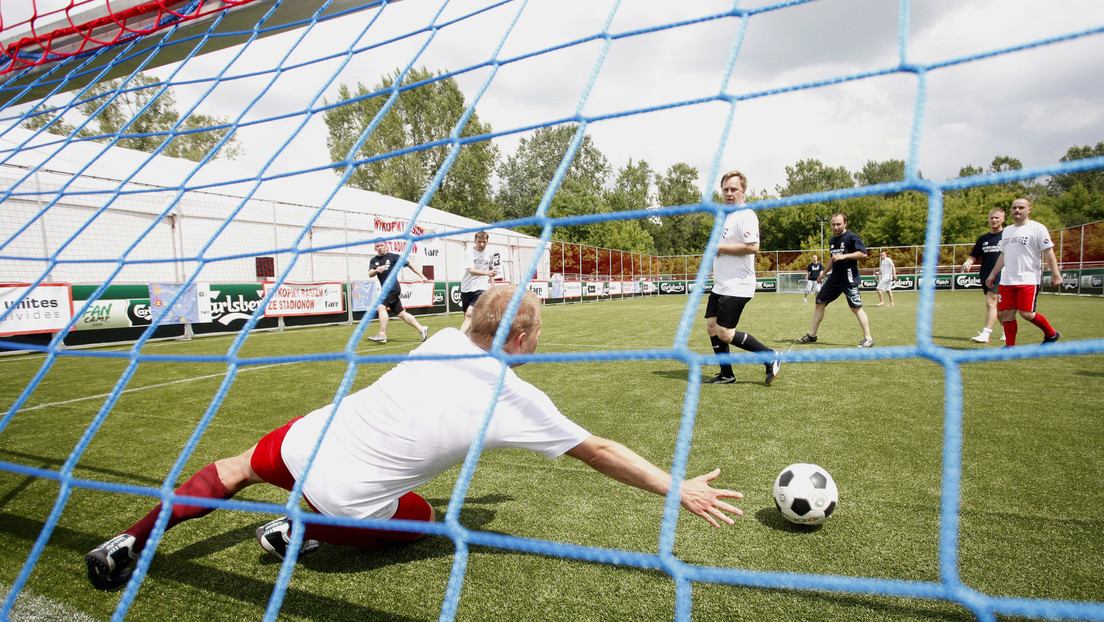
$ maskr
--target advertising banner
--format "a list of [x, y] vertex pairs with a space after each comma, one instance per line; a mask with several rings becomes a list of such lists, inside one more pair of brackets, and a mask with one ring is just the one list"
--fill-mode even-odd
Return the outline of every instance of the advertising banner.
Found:
[[[344, 312], [344, 300], [341, 283], [284, 283], [276, 289], [264, 312], [265, 317], [320, 315]], [[264, 295], [268, 295], [276, 287], [274, 282], [265, 282], [263, 285]]]
[[1104, 294], [1104, 270], [1098, 269], [1084, 270], [1080, 272], [1078, 293], [1092, 295], [1100, 295]]
[[916, 278], [911, 275], [906, 276], [899, 276], [895, 278], [892, 284], [892, 289], [897, 290], [916, 290]]
[[954, 275], [953, 286], [955, 290], [983, 289], [983, 283], [978, 273], [962, 273]]
[[622, 285], [621, 281], [612, 281], [607, 283], [608, 293], [611, 296], [618, 296], [622, 294]]
[[[436, 292], [436, 283], [400, 283], [401, 292], [400, 300], [404, 308], [408, 309], [430, 307], [444, 304], [444, 296], [443, 291], [439, 296]], [[376, 279], [361, 281], [351, 281], [351, 309], [354, 313], [367, 311], [378, 294], [380, 285]], [[460, 308], [460, 283], [453, 283], [448, 286], [451, 291], [454, 311]]]
[[151, 318], [149, 299], [99, 299], [86, 309], [74, 327], [74, 330], [129, 328], [137, 326], [149, 326]]
[[0, 315], [4, 316], [0, 324], [0, 336], [39, 333], [57, 332], [65, 328], [73, 316], [72, 291], [68, 283], [42, 283], [32, 289], [29, 284], [0, 285]]
[[[934, 286], [935, 290], [948, 290], [953, 289], [954, 275], [948, 274], [937, 274], [934, 280]], [[917, 280], [917, 288], [923, 286], [924, 281], [924, 277], [918, 275]]]
[[640, 282], [641, 288], [640, 293], [647, 294], [655, 294], [657, 290], [655, 282], [650, 280], [643, 280]]
[[364, 312], [368, 310], [371, 302], [378, 295], [379, 285], [377, 278], [368, 280], [355, 280], [350, 283], [351, 301], [351, 310], [354, 312]]
[[544, 300], [548, 300], [550, 291], [549, 282], [545, 281], [532, 281], [528, 283], [528, 289], [536, 294], [539, 299]]
[[153, 322], [159, 320], [161, 325], [190, 323], [192, 324], [212, 322], [211, 303], [211, 292], [207, 283], [192, 283], [179, 297], [171, 308], [168, 306], [183, 288], [183, 283], [150, 283], [148, 287], [150, 304]]
[[675, 294], [684, 295], [688, 292], [687, 282], [683, 281], [661, 281], [659, 284], [659, 293], [662, 295], [671, 295]]
[[1078, 293], [1079, 285], [1079, 273], [1075, 270], [1061, 271], [1063, 281], [1060, 287], [1056, 288], [1050, 285], [1050, 270], [1045, 270], [1042, 275], [1042, 291], [1048, 293], [1061, 293], [1074, 294]]
[[586, 297], [599, 297], [605, 295], [605, 282], [588, 281], [583, 284], [583, 292]]
[[432, 282], [419, 282], [415, 283], [400, 283], [401, 291], [400, 298], [404, 308], [408, 309], [432, 307], [434, 303], [434, 290], [435, 284]]
[[583, 283], [579, 281], [563, 281], [563, 299], [582, 298]]
[[773, 292], [777, 291], [777, 278], [775, 277], [757, 278], [756, 285], [756, 292]]

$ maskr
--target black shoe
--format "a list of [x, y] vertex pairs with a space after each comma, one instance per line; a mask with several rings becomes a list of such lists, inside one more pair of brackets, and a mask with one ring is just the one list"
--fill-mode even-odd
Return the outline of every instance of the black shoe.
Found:
[[1054, 335], [1050, 337], [1045, 337], [1041, 344], [1048, 344], [1057, 342], [1061, 336], [1061, 332], [1055, 331]]
[[[262, 548], [282, 560], [285, 558], [290, 537], [291, 523], [287, 517], [283, 517], [257, 528], [256, 535]], [[299, 558], [318, 550], [321, 542], [314, 540], [304, 539], [300, 549]]]
[[704, 384], [729, 384], [735, 382], [735, 376], [727, 376], [722, 374], [718, 374], [712, 378], [704, 381]]
[[815, 343], [818, 337], [807, 334], [806, 334], [797, 340], [800, 343]]
[[[766, 369], [765, 384], [769, 386], [777, 376], [780, 370], [781, 363], [780, 359], [776, 359], [766, 364]], [[774, 355], [780, 355], [776, 350]]]
[[95, 588], [103, 590], [114, 590], [126, 584], [133, 572], [128, 566], [137, 556], [132, 549], [136, 541], [133, 535], [122, 534], [102, 544], [88, 553], [85, 558], [89, 580]]

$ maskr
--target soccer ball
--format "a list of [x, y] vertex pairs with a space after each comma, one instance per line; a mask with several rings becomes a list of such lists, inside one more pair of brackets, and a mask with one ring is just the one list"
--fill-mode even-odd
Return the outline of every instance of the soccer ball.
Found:
[[835, 510], [838, 500], [837, 486], [829, 473], [815, 464], [797, 463], [784, 468], [774, 482], [773, 495], [776, 505], [784, 518], [793, 523], [809, 525], [815, 525], [824, 522]]

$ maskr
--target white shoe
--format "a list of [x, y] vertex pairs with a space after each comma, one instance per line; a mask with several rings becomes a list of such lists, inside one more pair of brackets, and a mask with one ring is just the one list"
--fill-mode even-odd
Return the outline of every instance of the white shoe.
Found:
[[971, 338], [972, 341], [979, 343], [990, 343], [990, 332], [983, 331], [979, 331], [978, 335]]
[[421, 337], [421, 341], [424, 342], [426, 341], [429, 331], [428, 327], [423, 326], [419, 331]]
[[1006, 337], [1004, 333], [1003, 332], [1000, 338], [1003, 341], [1007, 340], [1006, 339]]
[[386, 336], [376, 334], [376, 335], [368, 337], [368, 340], [373, 342], [385, 344], [387, 340]]

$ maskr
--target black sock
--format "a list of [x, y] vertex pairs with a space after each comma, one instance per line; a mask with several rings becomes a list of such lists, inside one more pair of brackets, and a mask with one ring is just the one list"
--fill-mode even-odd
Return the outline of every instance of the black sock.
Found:
[[755, 352], [771, 351], [773, 350], [763, 344], [750, 334], [739, 331], [735, 331], [733, 336], [732, 345], [748, 351]]
[[[729, 344], [720, 339], [718, 336], [711, 336], [711, 341], [714, 353], [717, 354], [727, 354], [729, 351]], [[731, 364], [720, 364], [720, 372], [722, 376], [730, 377], [734, 375]]]

